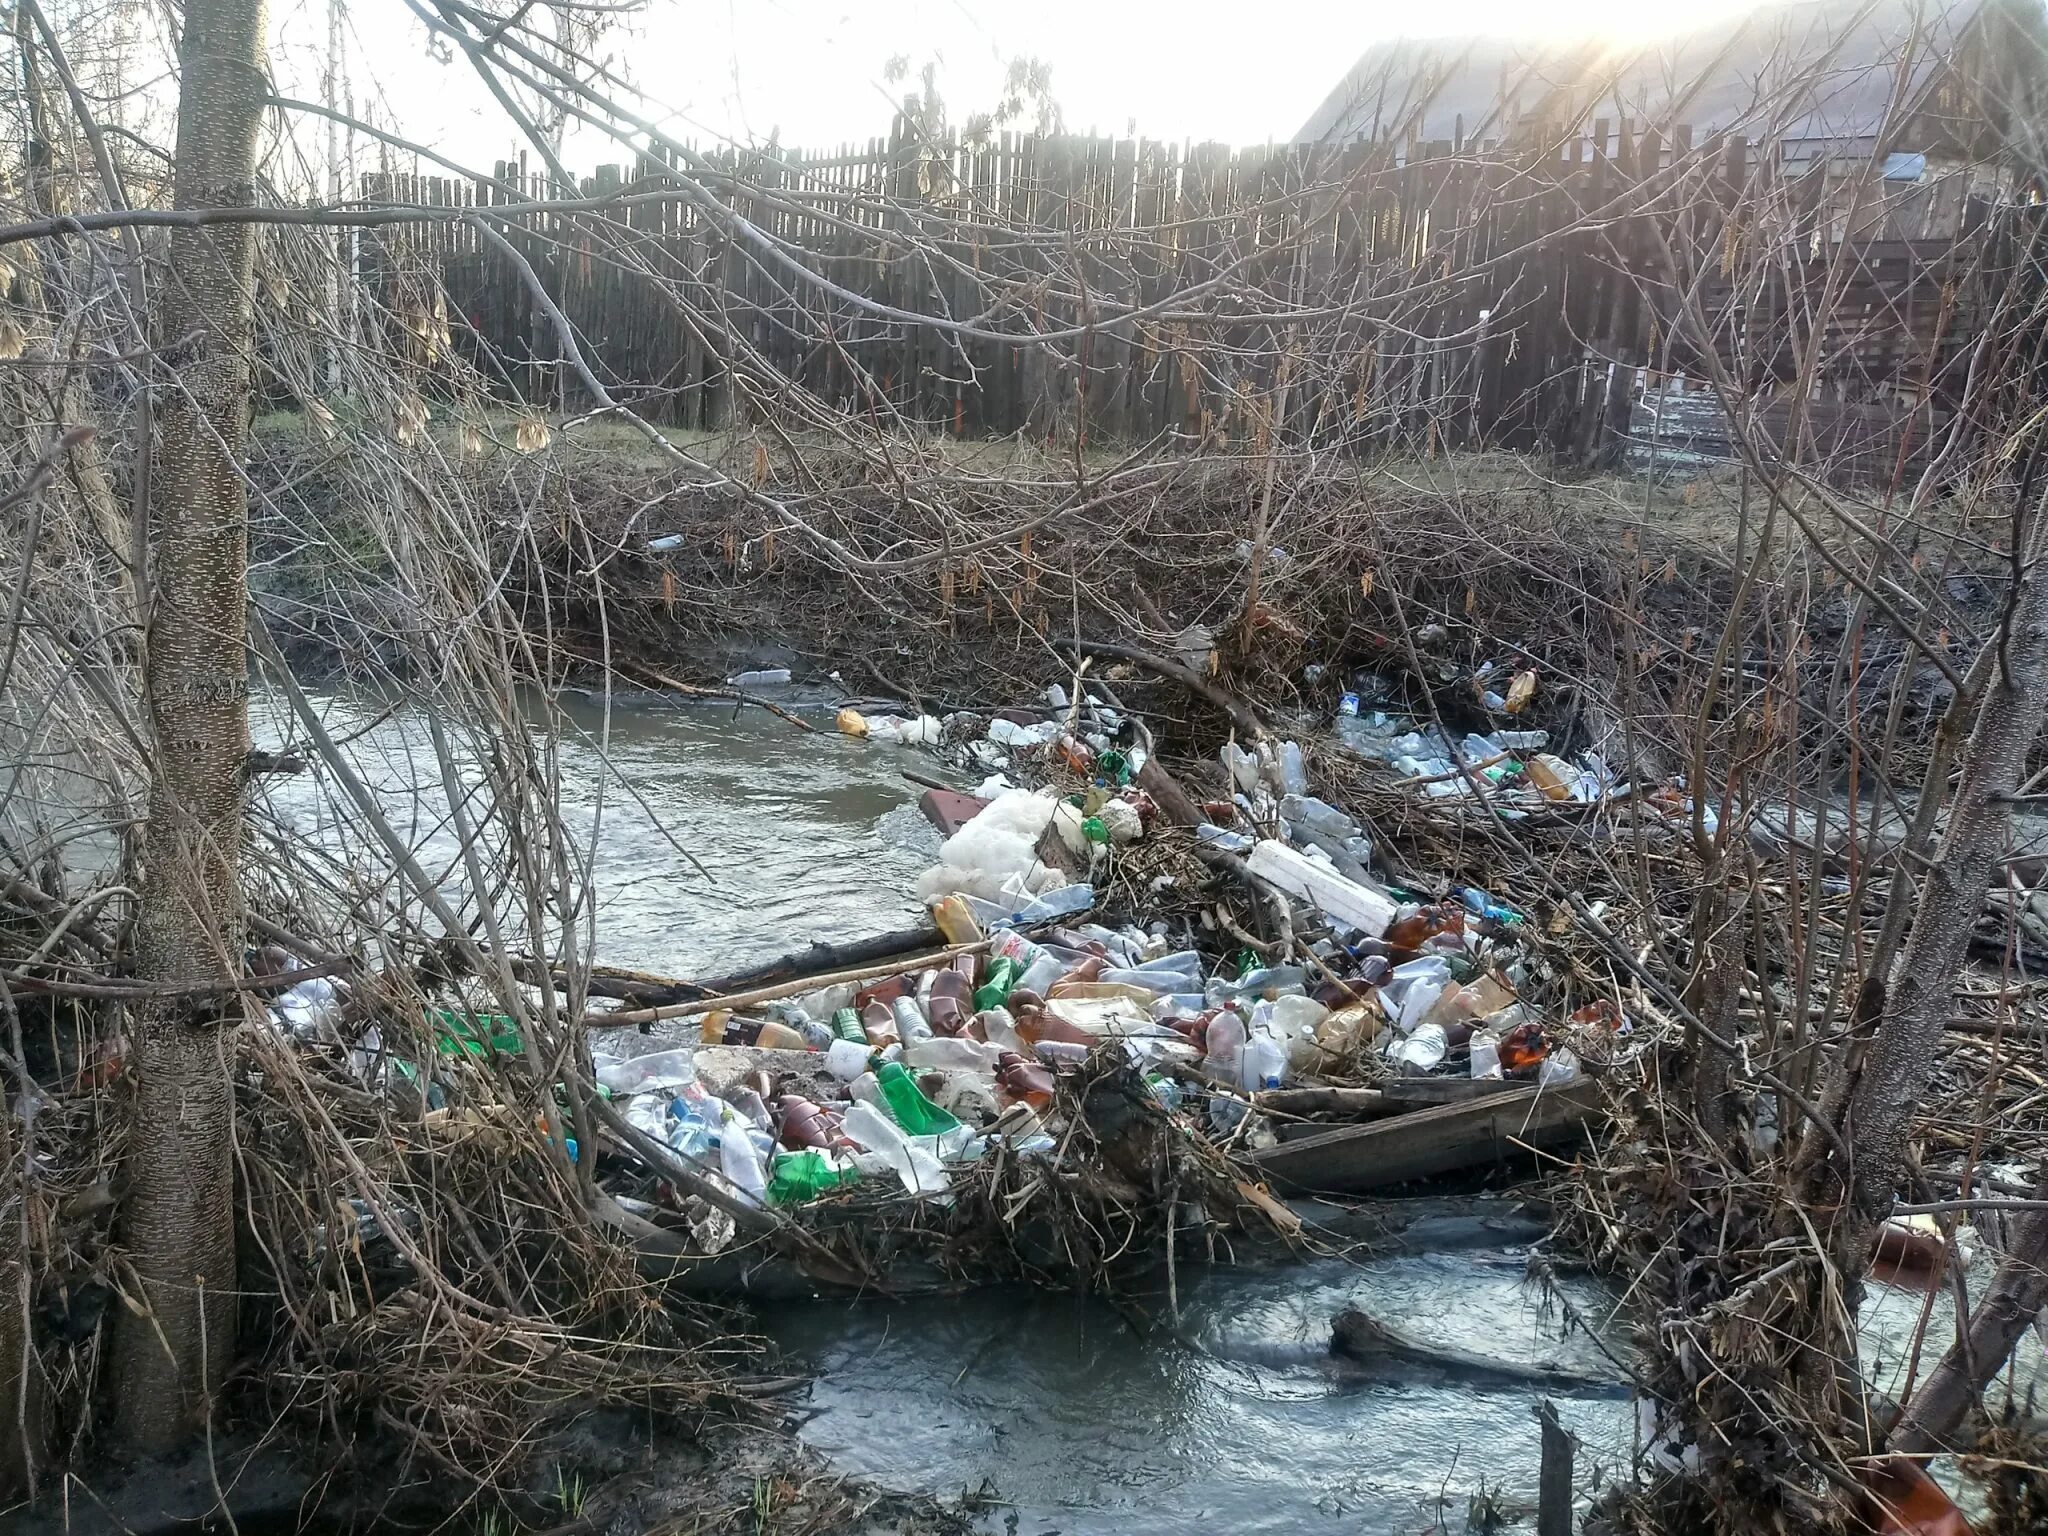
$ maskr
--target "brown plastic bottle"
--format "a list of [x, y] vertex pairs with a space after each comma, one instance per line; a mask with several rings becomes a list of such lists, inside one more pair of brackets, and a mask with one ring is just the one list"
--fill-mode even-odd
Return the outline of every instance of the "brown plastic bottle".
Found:
[[864, 1016], [866, 1006], [871, 1000], [886, 1005], [905, 995], [910, 990], [907, 978], [899, 975], [885, 978], [857, 991], [855, 995], [854, 1006], [863, 1010]]
[[1048, 1069], [1030, 1063], [1015, 1053], [1005, 1052], [998, 1059], [996, 1078], [1002, 1096], [1007, 1103], [1026, 1103], [1035, 1110], [1043, 1111], [1051, 1104], [1054, 1091], [1054, 1077]]
[[1504, 1073], [1511, 1075], [1520, 1070], [1530, 1069], [1541, 1063], [1549, 1053], [1540, 1024], [1532, 1021], [1518, 1026], [1501, 1038], [1498, 1048], [1499, 1060]]
[[971, 990], [964, 975], [950, 967], [935, 975], [926, 1009], [934, 1033], [950, 1036], [957, 1035], [971, 1011]]
[[1465, 913], [1463, 907], [1446, 905], [1426, 906], [1394, 923], [1382, 937], [1389, 950], [1416, 951], [1438, 934], [1463, 933]]
[[779, 1139], [781, 1144], [792, 1149], [827, 1148], [840, 1138], [837, 1129], [817, 1105], [799, 1095], [785, 1095], [778, 1102]]
[[863, 1027], [871, 1045], [878, 1049], [900, 1042], [894, 1016], [887, 1005], [871, 999], [860, 1007], [860, 1014]]
[[1095, 1037], [1041, 1006], [1019, 1009], [1012, 1006], [1018, 1034], [1033, 1046], [1045, 1041], [1093, 1047], [1101, 1042]]

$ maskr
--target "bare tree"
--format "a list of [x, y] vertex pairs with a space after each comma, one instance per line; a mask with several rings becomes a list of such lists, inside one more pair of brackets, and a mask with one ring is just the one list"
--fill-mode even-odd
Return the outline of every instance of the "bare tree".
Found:
[[[241, 465], [250, 412], [255, 230], [247, 225], [179, 231], [171, 237], [156, 334], [179, 353], [179, 385], [163, 397], [156, 513], [159, 527], [144, 666], [153, 769], [136, 944], [137, 972], [161, 990], [136, 1008], [133, 1035], [138, 1081], [126, 1239], [139, 1294], [121, 1325], [116, 1368], [120, 1429], [138, 1450], [171, 1445], [205, 1417], [235, 1355], [234, 1097], [222, 1026], [240, 1015], [239, 995], [217, 986], [241, 975], [244, 778], [249, 749], [246, 645], [247, 488]], [[257, 136], [266, 95], [263, 0], [191, 0], [183, 14], [174, 203], [183, 209], [254, 204]]]

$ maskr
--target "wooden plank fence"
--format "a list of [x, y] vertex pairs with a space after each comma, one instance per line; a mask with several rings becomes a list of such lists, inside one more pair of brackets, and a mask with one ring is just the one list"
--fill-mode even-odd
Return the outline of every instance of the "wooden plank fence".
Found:
[[[818, 155], [722, 148], [690, 154], [689, 175], [721, 205], [711, 210], [675, 194], [669, 159], [603, 167], [571, 189], [510, 160], [487, 182], [385, 174], [364, 188], [368, 198], [452, 208], [625, 194], [602, 214], [523, 216], [506, 229], [579, 332], [613, 394], [655, 420], [696, 429], [745, 424], [773, 392], [792, 387], [834, 409], [964, 436], [1023, 434], [1225, 446], [1275, 430], [1366, 446], [1541, 448], [1575, 463], [1613, 462], [1641, 432], [1640, 386], [1703, 369], [1685, 334], [1671, 249], [1689, 253], [1722, 361], [1753, 396], [1803, 424], [1787, 451], [1843, 450], [1839, 421], [1877, 422], [1871, 460], [1925, 451], [1959, 388], [1965, 362], [2016, 263], [2039, 272], [2039, 221], [1973, 202], [1931, 238], [1893, 238], [1881, 221], [1746, 264], [1730, 260], [1758, 149], [1734, 138], [1702, 146], [1707, 194], [1674, 211], [1644, 213], [1635, 192], [1694, 150], [1687, 128], [1663, 138], [1618, 122], [1542, 147], [1448, 143], [1242, 150], [1125, 139], [999, 135], [981, 143], [921, 143], [901, 120], [891, 137]], [[444, 311], [483, 375], [505, 395], [573, 411], [583, 403], [546, 316], [513, 266], [460, 219], [396, 227], [363, 242], [364, 275], [395, 316]], [[1820, 341], [1826, 364], [1803, 411], [1786, 411], [1780, 397], [1810, 337], [1801, 325], [1846, 239], [1856, 248]], [[1807, 177], [1811, 222], [1823, 227], [1825, 177]], [[995, 335], [967, 335], [904, 315], [949, 317]], [[759, 237], [734, 238], [736, 215]]]

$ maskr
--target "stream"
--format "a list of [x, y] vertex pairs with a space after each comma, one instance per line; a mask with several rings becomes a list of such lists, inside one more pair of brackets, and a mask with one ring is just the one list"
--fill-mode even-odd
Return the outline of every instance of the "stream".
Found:
[[[1124, 1309], [1090, 1297], [1001, 1288], [939, 1301], [781, 1304], [762, 1318], [767, 1333], [815, 1376], [801, 1434], [838, 1469], [906, 1492], [987, 1492], [990, 1529], [1100, 1536], [1187, 1530], [1196, 1519], [1229, 1532], [1394, 1533], [1464, 1529], [1471, 1499], [1490, 1492], [1513, 1529], [1525, 1528], [1538, 1477], [1537, 1385], [1411, 1364], [1338, 1374], [1326, 1358], [1331, 1317], [1355, 1304], [1410, 1340], [1505, 1362], [1601, 1371], [1600, 1350], [1526, 1274], [1526, 1248], [1543, 1226], [1498, 1197], [1424, 1204], [1425, 1218], [1358, 1258], [1326, 1257], [1280, 1267], [1180, 1268], [1176, 1330], [1163, 1291]], [[816, 939], [847, 940], [902, 926], [919, 911], [912, 887], [937, 845], [900, 770], [929, 764], [912, 752], [794, 728], [761, 712], [615, 699], [598, 852], [600, 954], [607, 962], [690, 976], [731, 969]], [[451, 835], [435, 821], [447, 804], [424, 720], [344, 696], [319, 701], [359, 772], [453, 893], [462, 888]], [[1580, 1485], [1627, 1467], [1635, 1415], [1624, 1395], [1610, 1388], [1547, 1391], [1580, 1441]], [[338, 789], [320, 769], [269, 784], [268, 808], [284, 830], [344, 848], [349, 838], [333, 813]], [[587, 828], [606, 763], [588, 739], [562, 747], [571, 822]], [[1567, 1280], [1562, 1297], [1597, 1329], [1608, 1326], [1613, 1300], [1592, 1282]], [[290, 740], [282, 701], [262, 699], [256, 711], [259, 745]], [[570, 701], [573, 722], [594, 734], [598, 709]]]

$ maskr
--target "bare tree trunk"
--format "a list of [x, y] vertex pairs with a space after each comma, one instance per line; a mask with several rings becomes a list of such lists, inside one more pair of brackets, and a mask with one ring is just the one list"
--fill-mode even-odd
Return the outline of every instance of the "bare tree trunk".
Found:
[[1951, 1009], [1953, 989], [1994, 873], [2007, 847], [2010, 817], [2008, 798], [2017, 788], [2030, 747], [2048, 716], [2048, 574], [2036, 568], [2022, 582], [2005, 627], [1992, 643], [2001, 647], [2000, 661], [1984, 691], [1949, 823], [1920, 891], [1909, 941], [1892, 972], [1884, 1013], [1867, 1051], [1846, 1050], [1837, 1071], [1854, 1077], [1840, 1096], [1848, 1105], [1844, 1138], [1854, 1150], [1855, 1168], [1841, 1169], [1832, 1158], [1820, 1159], [1806, 1193], [1819, 1202], [1841, 1193], [1846, 1180], [1851, 1227], [1843, 1233], [1843, 1253], [1861, 1253], [1863, 1231], [1889, 1209], [1915, 1114], [1935, 1062], [1940, 1037]]
[[[1888, 1442], [1888, 1450], [1918, 1455], [1940, 1451], [1988, 1384], [2002, 1372], [2020, 1338], [2048, 1301], [2048, 1215], [2032, 1214], [2016, 1220], [2014, 1239], [1987, 1292], [1970, 1311], [1967, 1354], [1954, 1343], [1909, 1400]], [[2034, 1197], [2048, 1199], [2048, 1166], [2044, 1166]]]
[[[155, 743], [137, 932], [138, 971], [148, 980], [171, 985], [215, 982], [241, 968], [242, 767], [248, 751], [246, 658], [246, 493], [238, 465], [248, 428], [254, 227], [218, 226], [174, 233], [160, 293], [159, 342], [178, 349], [181, 387], [162, 392], [159, 542], [144, 678]], [[137, 1008], [130, 1036], [139, 1078], [130, 1151], [126, 1242], [146, 1313], [123, 1313], [116, 1342], [114, 1386], [123, 1451], [165, 1449], [203, 1422], [234, 1351], [233, 1102], [222, 1022], [240, 1003], [215, 996], [202, 1003], [172, 998]], [[189, 0], [184, 9], [175, 196], [179, 208], [253, 204], [257, 134], [264, 96], [264, 0]]]

